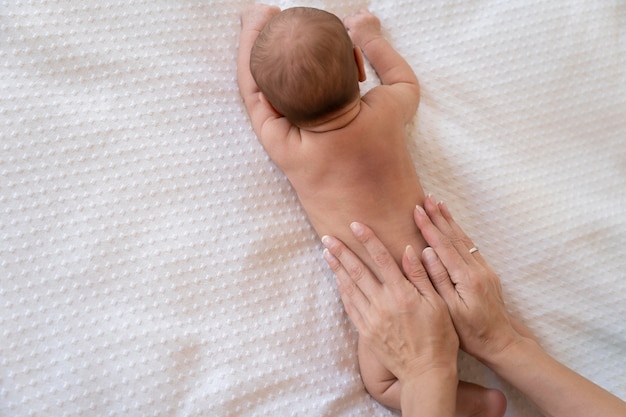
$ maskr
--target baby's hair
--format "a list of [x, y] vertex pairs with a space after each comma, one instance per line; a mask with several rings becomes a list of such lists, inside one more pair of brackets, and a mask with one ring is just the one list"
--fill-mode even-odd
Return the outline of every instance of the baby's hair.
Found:
[[327, 115], [344, 107], [359, 95], [358, 68], [355, 61], [352, 42], [341, 20], [333, 14], [314, 8], [297, 7], [285, 10], [273, 17], [258, 36], [251, 53], [250, 70], [261, 91], [276, 110], [297, 126], [307, 126]]

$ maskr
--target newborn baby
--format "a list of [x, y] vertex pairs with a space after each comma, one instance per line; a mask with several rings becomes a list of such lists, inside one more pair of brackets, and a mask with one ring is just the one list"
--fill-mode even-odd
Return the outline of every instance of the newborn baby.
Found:
[[[406, 145], [406, 126], [414, 117], [419, 103], [420, 91], [417, 78], [409, 65], [382, 36], [379, 18], [364, 10], [342, 22], [333, 14], [313, 8], [294, 8], [285, 10], [258, 4], [243, 11], [238, 60], [238, 77], [239, 89], [256, 134], [267, 153], [288, 178], [318, 235], [336, 235], [368, 264], [373, 265], [366, 252], [354, 238], [349, 227], [351, 221], [359, 221], [372, 227], [399, 264], [406, 246], [411, 245], [419, 253], [427, 246], [413, 221], [413, 210], [425, 197]], [[359, 362], [363, 382], [370, 394], [381, 403], [394, 408], [400, 408], [400, 388], [395, 376], [382, 366], [367, 347], [359, 343]], [[460, 381], [457, 396], [457, 413], [470, 416], [503, 416], [507, 403], [501, 392]], [[359, 85], [366, 77], [362, 52], [366, 56], [382, 83], [361, 97]]]

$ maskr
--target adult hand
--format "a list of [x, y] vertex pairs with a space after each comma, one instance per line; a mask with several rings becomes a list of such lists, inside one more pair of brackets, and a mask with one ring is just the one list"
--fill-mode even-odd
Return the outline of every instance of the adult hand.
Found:
[[462, 349], [481, 360], [489, 358], [520, 340], [523, 332], [527, 336], [531, 336], [530, 332], [511, 318], [505, 308], [500, 281], [498, 277], [485, 261], [479, 251], [469, 250], [475, 247], [472, 241], [455, 222], [445, 204], [435, 202], [431, 195], [425, 199], [424, 208], [416, 207], [414, 214], [415, 221], [423, 236], [432, 249], [427, 248], [422, 255], [424, 265], [436, 290], [446, 302], [459, 337]]
[[[432, 285], [413, 248], [408, 246], [402, 260], [404, 275], [387, 249], [369, 228], [354, 222], [351, 226], [355, 237], [366, 249], [374, 263], [373, 274], [360, 259], [338, 239], [326, 236], [322, 240], [327, 249], [324, 253], [325, 258], [336, 275], [340, 294], [347, 313], [358, 330], [361, 339], [375, 354], [384, 366], [402, 382], [435, 369], [453, 369], [456, 376], [456, 364], [459, 341], [445, 304]], [[374, 273], [382, 280], [377, 279]]]
[[423, 254], [424, 265], [435, 287], [447, 304], [461, 343], [462, 348], [482, 361], [498, 374], [529, 397], [546, 416], [586, 417], [591, 415], [605, 417], [626, 416], [626, 403], [617, 397], [558, 362], [540, 347], [528, 329], [508, 315], [505, 309], [499, 279], [477, 251], [470, 251], [474, 244], [455, 222], [444, 203], [437, 204], [430, 195], [425, 201], [423, 209], [417, 207], [414, 214], [416, 224], [432, 249], [426, 249]]

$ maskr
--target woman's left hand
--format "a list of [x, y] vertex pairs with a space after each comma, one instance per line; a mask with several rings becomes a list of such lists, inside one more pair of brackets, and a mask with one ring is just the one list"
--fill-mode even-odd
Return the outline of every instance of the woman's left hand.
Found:
[[383, 365], [401, 381], [417, 377], [434, 369], [456, 369], [459, 341], [445, 303], [433, 287], [415, 251], [411, 246], [407, 247], [402, 260], [404, 275], [383, 244], [367, 226], [354, 222], [351, 227], [356, 238], [366, 249], [374, 263], [376, 271], [371, 271], [355, 254], [336, 238], [324, 236], [322, 240], [325, 246], [324, 257], [336, 275], [340, 293], [345, 309], [358, 331], [361, 339], [374, 353]]

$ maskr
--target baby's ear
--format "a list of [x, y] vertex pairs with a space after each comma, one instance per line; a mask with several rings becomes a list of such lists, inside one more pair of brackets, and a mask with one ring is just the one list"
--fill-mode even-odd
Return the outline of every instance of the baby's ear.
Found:
[[279, 112], [278, 112], [274, 106], [270, 103], [262, 92], [259, 92], [259, 98], [262, 103], [269, 108], [279, 117], [283, 117], [283, 115]]
[[363, 83], [366, 79], [366, 75], [364, 63], [364, 59], [360, 48], [356, 46], [355, 45], [353, 49], [354, 51], [354, 56], [358, 71], [358, 81]]

